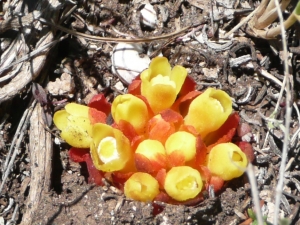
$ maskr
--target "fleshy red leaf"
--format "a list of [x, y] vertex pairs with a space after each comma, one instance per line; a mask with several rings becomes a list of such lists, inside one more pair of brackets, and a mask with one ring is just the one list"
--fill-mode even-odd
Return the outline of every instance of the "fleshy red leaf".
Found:
[[91, 158], [90, 154], [85, 154], [83, 157], [85, 162], [86, 162], [87, 167], [89, 175], [88, 182], [91, 183], [101, 186], [105, 185], [104, 184], [103, 182], [104, 174], [102, 171], [97, 170], [93, 163], [92, 159]]
[[179, 128], [179, 127], [183, 122], [183, 118], [180, 114], [175, 111], [171, 109], [165, 109], [167, 110], [163, 110], [160, 114], [162, 118], [166, 121], [170, 123], [172, 123], [176, 126], [175, 127]]
[[194, 99], [202, 93], [194, 90], [178, 98], [173, 105], [172, 108], [174, 110], [177, 112], [178, 112], [184, 117], [186, 116], [188, 112], [189, 106]]
[[252, 145], [250, 143], [241, 141], [241, 142], [234, 143], [246, 154], [246, 155], [249, 161], [252, 162], [254, 161], [255, 157]]
[[88, 105], [90, 107], [98, 110], [104, 112], [107, 116], [111, 111], [111, 105], [106, 99], [104, 95], [105, 94], [98, 94], [94, 96], [93, 97]]
[[191, 77], [187, 76], [183, 84], [179, 93], [179, 97], [185, 96], [186, 95], [190, 92], [194, 91], [196, 87], [196, 82]]
[[148, 122], [146, 131], [148, 138], [149, 139], [153, 140], [157, 140], [161, 142], [164, 145], [169, 136], [175, 132], [175, 127], [173, 123], [170, 123], [164, 120], [165, 119], [159, 119], [154, 117]]
[[210, 149], [217, 144], [229, 142], [231, 141], [236, 132], [236, 130], [239, 124], [240, 118], [237, 112], [235, 112], [231, 114], [226, 121], [219, 129], [215, 131], [210, 133], [206, 136], [204, 141], [208, 147]]
[[70, 148], [69, 152], [69, 156], [72, 161], [77, 162], [84, 162], [85, 160], [85, 159], [84, 155], [89, 154], [89, 149], [85, 149], [72, 147], [73, 148]]
[[211, 184], [214, 188], [214, 192], [217, 192], [221, 190], [224, 184], [224, 180], [217, 176], [212, 176], [210, 180], [210, 186]]

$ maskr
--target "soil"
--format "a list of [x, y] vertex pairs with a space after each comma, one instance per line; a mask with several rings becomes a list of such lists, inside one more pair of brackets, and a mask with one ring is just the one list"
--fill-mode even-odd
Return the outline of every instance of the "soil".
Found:
[[[153, 203], [143, 203], [126, 199], [123, 193], [106, 182], [103, 187], [89, 183], [86, 165], [73, 162], [69, 159], [68, 152], [69, 146], [59, 138], [59, 132], [51, 122], [52, 113], [61, 108], [68, 102], [87, 104], [93, 95], [102, 91], [110, 102], [119, 94], [127, 92], [127, 84], [123, 78], [112, 73], [112, 64], [111, 55], [116, 44], [108, 41], [91, 40], [72, 34], [52, 47], [39, 76], [33, 81], [24, 86], [12, 97], [0, 103], [0, 159], [2, 182], [7, 166], [6, 160], [14, 157], [8, 150], [15, 145], [14, 136], [22, 134], [17, 130], [25, 111], [40, 105], [43, 124], [43, 132], [50, 137], [51, 143], [46, 149], [50, 150], [47, 167], [40, 172], [41, 189], [35, 206], [29, 198], [37, 186], [33, 186], [33, 170], [41, 165], [32, 160], [30, 129], [29, 119], [25, 124], [24, 136], [18, 136], [20, 141], [7, 179], [2, 183], [3, 187], [0, 198], [0, 224], [175, 224], [251, 224], [247, 210], [254, 207], [250, 183], [246, 174], [239, 178], [226, 183], [223, 189], [214, 195], [207, 192], [205, 200], [197, 205], [171, 205], [159, 202]], [[223, 32], [231, 30], [248, 11], [243, 6], [247, 3], [252, 10], [259, 5], [251, 1], [236, 2], [231, 16], [218, 14], [219, 18], [211, 25], [210, 1], [150, 0], [158, 17], [157, 25], [152, 29], [141, 23], [141, 11], [147, 1], [105, 0], [93, 1], [79, 0], [74, 11], [70, 11], [73, 6], [73, 1], [63, 1], [60, 7], [53, 9], [56, 13], [71, 12], [60, 25], [71, 30], [95, 36], [121, 39], [133, 37], [138, 38], [158, 37], [177, 32], [173, 37], [142, 42], [143, 50], [142, 56], [147, 54], [152, 58], [160, 54], [168, 58], [172, 66], [181, 65], [189, 69], [189, 76], [193, 77], [197, 83], [197, 90], [203, 90], [210, 86], [217, 87], [229, 93], [234, 102], [234, 110], [238, 112], [241, 118], [241, 126], [249, 127], [251, 131], [242, 137], [250, 142], [255, 150], [254, 171], [260, 198], [261, 209], [271, 223], [273, 219], [274, 203], [281, 162], [284, 134], [279, 125], [285, 123], [285, 93], [281, 99], [276, 118], [277, 122], [271, 123], [265, 119], [273, 114], [277, 103], [283, 78], [282, 44], [279, 36], [271, 41], [251, 36], [246, 31], [245, 25], [236, 33], [231, 45], [226, 49], [211, 48], [204, 42], [200, 43], [194, 36], [206, 32], [210, 43], [216, 43]], [[300, 192], [299, 150], [298, 115], [293, 108], [290, 126], [290, 137], [295, 137], [294, 141], [290, 142], [288, 156], [289, 165], [286, 169], [280, 216], [287, 219], [292, 224], [300, 224], [299, 210]], [[289, 61], [294, 84], [292, 91], [293, 103], [298, 107], [299, 85], [299, 23], [287, 32], [290, 57]], [[0, 38], [14, 38], [18, 32], [25, 32], [20, 29], [16, 32], [12, 30], [0, 33]], [[233, 66], [233, 60], [246, 55], [251, 58], [247, 61]], [[32, 12], [35, 6], [22, 2], [25, 11]], [[64, 36], [66, 32], [52, 26], [57, 37]], [[43, 31], [32, 27], [37, 40]], [[267, 71], [277, 82], [264, 76], [262, 70]], [[4, 87], [9, 81], [0, 84], [0, 88]], [[179, 33], [186, 27], [190, 27], [185, 32]], [[8, 8], [4, 8], [2, 15], [7, 12]], [[0, 15], [1, 20], [5, 21], [5, 17]], [[25, 213], [30, 216], [25, 220]], [[32, 94], [34, 86], [36, 91]], [[216, 7], [216, 2], [211, 2]]]

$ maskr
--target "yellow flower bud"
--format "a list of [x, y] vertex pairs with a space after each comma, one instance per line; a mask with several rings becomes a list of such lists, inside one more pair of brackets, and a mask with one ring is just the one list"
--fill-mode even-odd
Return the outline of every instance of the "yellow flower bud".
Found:
[[112, 104], [111, 112], [113, 118], [116, 123], [119, 123], [120, 120], [123, 120], [129, 122], [135, 129], [137, 133], [141, 133], [144, 132], [146, 124], [148, 121], [148, 110], [145, 102], [133, 95], [129, 94], [123, 94], [125, 95], [120, 95], [116, 97]]
[[246, 155], [244, 154], [238, 146], [232, 143], [221, 143], [223, 144], [219, 144], [212, 148], [208, 156], [207, 162], [207, 166], [213, 175], [219, 176], [221, 178], [226, 181], [239, 177], [243, 174], [246, 169], [248, 162]]
[[61, 137], [69, 144], [74, 147], [81, 148], [89, 148], [90, 144], [92, 141], [91, 135], [92, 133], [92, 126], [91, 122], [89, 118], [89, 107], [81, 105], [74, 103], [70, 103], [65, 106], [65, 110], [61, 110], [56, 112], [53, 117], [53, 121], [57, 128], [61, 130]]
[[174, 199], [178, 201], [183, 201], [194, 198], [195, 197], [201, 192], [203, 185], [203, 183], [199, 171], [187, 166], [181, 166], [177, 167], [173, 167], [167, 174], [165, 179], [164, 188], [168, 195]]
[[208, 88], [207, 90], [192, 101], [189, 107], [188, 113], [184, 120], [184, 124], [194, 126], [203, 139], [209, 133], [216, 130], [221, 127], [231, 113], [232, 111], [232, 102], [228, 94], [221, 90], [217, 90], [212, 88]]
[[157, 180], [150, 175], [146, 173], [140, 172], [135, 172], [125, 183], [124, 188], [124, 192], [126, 197], [131, 199], [145, 202], [152, 201], [159, 193], [159, 184]]
[[165, 149], [161, 142], [160, 142], [156, 140], [151, 140], [147, 139], [147, 140], [142, 141], [138, 146], [135, 152], [135, 163], [136, 167], [139, 171], [151, 173], [156, 172], [161, 169], [166, 167], [166, 156]]
[[186, 162], [194, 159], [196, 154], [196, 137], [190, 133], [189, 133], [185, 131], [179, 131], [175, 133], [170, 135], [165, 144], [165, 147], [167, 155], [169, 155], [174, 151], [178, 150], [179, 151], [184, 155], [185, 159]]
[[157, 57], [152, 60], [148, 69], [143, 71], [140, 76], [142, 81], [141, 87], [141, 91], [142, 95], [146, 97], [154, 113], [158, 113], [163, 110], [171, 107], [173, 103], [174, 103], [187, 75], [187, 71], [184, 67], [180, 66], [175, 66], [172, 70], [167, 58], [163, 57]]
[[115, 171], [126, 170], [129, 165], [128, 164], [133, 156], [131, 149], [129, 140], [124, 136], [122, 132], [108, 125], [99, 123], [93, 126], [93, 139], [94, 143], [92, 143], [90, 148], [91, 154], [92, 159], [94, 164], [97, 169], [107, 172], [111, 172]]

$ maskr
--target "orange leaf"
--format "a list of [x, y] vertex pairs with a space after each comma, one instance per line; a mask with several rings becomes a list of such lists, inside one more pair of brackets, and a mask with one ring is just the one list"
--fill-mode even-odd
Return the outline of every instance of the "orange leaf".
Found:
[[158, 171], [156, 175], [156, 179], [158, 182], [161, 190], [162, 189], [164, 188], [164, 184], [166, 176], [166, 169], [162, 169]]
[[[128, 93], [134, 95], [141, 95], [141, 80], [139, 79], [135, 79], [128, 87]], [[139, 75], [138, 78], [140, 78]]]
[[160, 170], [161, 169], [165, 168], [166, 163], [164, 157], [160, 157], [160, 154], [157, 154], [156, 157], [157, 160], [151, 160], [144, 156], [144, 155], [137, 153], [135, 153], [134, 158], [136, 167], [139, 172], [145, 172], [151, 174], [152, 174]]
[[164, 119], [160, 118], [153, 117], [148, 123], [147, 132], [148, 138], [152, 140], [157, 140], [161, 142], [163, 144], [165, 143], [169, 136], [175, 132], [175, 128], [173, 124], [170, 123], [165, 121]]
[[138, 135], [133, 126], [128, 122], [124, 120], [120, 120], [118, 124], [114, 124], [114, 127], [118, 129], [128, 138], [131, 143], [133, 139], [138, 136]]
[[96, 123], [106, 123], [106, 119], [107, 117], [105, 113], [94, 108], [89, 108], [89, 119], [92, 125]]
[[217, 176], [212, 176], [209, 183], [211, 185], [214, 187], [214, 192], [216, 192], [220, 191], [224, 184], [224, 180], [221, 178]]
[[182, 166], [185, 164], [185, 158], [184, 154], [180, 151], [178, 150], [174, 150], [176, 151], [170, 152], [172, 153], [167, 156], [168, 157], [168, 161], [169, 167], [173, 167]]
[[196, 140], [196, 165], [203, 165], [205, 162], [207, 154], [207, 149], [205, 144], [200, 136], [198, 136]]

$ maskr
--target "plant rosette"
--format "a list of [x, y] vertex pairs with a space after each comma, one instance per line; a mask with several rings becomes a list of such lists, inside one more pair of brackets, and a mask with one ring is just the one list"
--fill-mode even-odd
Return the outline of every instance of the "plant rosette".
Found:
[[[73, 147], [69, 151], [70, 158], [76, 162], [86, 162], [88, 167], [89, 181], [103, 186], [102, 178], [106, 177], [114, 185], [124, 191], [126, 198], [147, 202], [158, 200], [178, 204], [196, 203], [200, 201], [204, 190], [213, 187], [215, 191], [221, 190], [225, 182], [243, 175], [248, 163], [254, 160], [253, 150], [251, 144], [244, 142], [231, 143], [239, 124], [239, 114], [233, 111], [231, 98], [225, 91], [209, 88], [202, 92], [195, 90], [195, 82], [187, 74], [187, 70], [181, 66], [171, 67], [167, 59], [163, 57], [156, 57], [151, 61], [149, 68], [144, 71], [129, 85], [127, 94], [117, 96], [111, 105], [102, 93], [94, 96], [88, 106], [84, 106], [74, 103], [66, 104], [65, 109], [56, 112], [53, 119], [54, 123], [61, 132], [61, 138]], [[105, 124], [110, 112], [113, 119], [113, 124]]]

